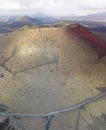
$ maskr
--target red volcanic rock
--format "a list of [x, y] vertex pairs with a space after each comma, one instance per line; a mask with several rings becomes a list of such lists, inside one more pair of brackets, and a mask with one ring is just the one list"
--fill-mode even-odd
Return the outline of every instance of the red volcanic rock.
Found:
[[101, 50], [102, 56], [106, 55], [106, 42], [99, 38], [94, 34], [86, 29], [86, 28], [79, 24], [74, 24], [70, 25], [67, 29], [68, 33], [71, 31], [74, 31], [72, 32], [76, 33], [81, 37], [88, 41], [89, 41], [90, 45], [95, 46]]

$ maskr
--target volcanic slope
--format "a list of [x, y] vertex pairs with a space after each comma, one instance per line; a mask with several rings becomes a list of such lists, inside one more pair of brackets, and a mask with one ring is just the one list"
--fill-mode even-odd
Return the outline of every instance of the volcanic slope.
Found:
[[[106, 43], [97, 37], [82, 26], [78, 24], [74, 24], [65, 26], [61, 27], [39, 28], [26, 26], [1, 38], [0, 41], [0, 83], [1, 81], [0, 90], [0, 98], [3, 103], [9, 106], [9, 111], [13, 112], [24, 113], [46, 113], [68, 107], [78, 103], [88, 98], [90, 98], [100, 93], [101, 89], [106, 86]], [[92, 117], [101, 116], [102, 113], [106, 114], [106, 108], [105, 99], [103, 98], [96, 102], [87, 105], [81, 110], [80, 125], [80, 129], [87, 130], [87, 125], [92, 122]], [[70, 128], [75, 129], [77, 117], [77, 111], [73, 111], [61, 115], [57, 117], [53, 122], [51, 129], [59, 129], [63, 130], [65, 129], [69, 130]], [[34, 119], [32, 120], [25, 119], [21, 123], [22, 128], [27, 130], [32, 129], [43, 129], [44, 121], [36, 120], [36, 124]]]

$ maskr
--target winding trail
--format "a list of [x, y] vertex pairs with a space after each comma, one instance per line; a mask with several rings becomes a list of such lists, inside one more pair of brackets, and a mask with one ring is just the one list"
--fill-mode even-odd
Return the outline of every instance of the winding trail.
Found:
[[96, 96], [85, 100], [75, 105], [68, 108], [63, 109], [55, 111], [45, 114], [28, 114], [14, 113], [10, 113], [0, 112], [0, 116], [5, 117], [17, 117], [21, 118], [28, 117], [35, 117], [33, 118], [40, 117], [49, 117], [57, 115], [61, 113], [62, 113], [74, 110], [82, 107], [87, 104], [95, 101], [105, 96], [106, 96], [106, 93], [104, 92], [102, 93], [100, 93], [100, 94]]

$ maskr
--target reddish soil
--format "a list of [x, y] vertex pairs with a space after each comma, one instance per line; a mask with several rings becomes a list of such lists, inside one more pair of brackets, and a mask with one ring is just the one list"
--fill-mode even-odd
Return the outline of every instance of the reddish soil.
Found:
[[86, 28], [79, 24], [74, 24], [72, 25], [67, 29], [69, 34], [70, 31], [74, 31], [72, 32], [76, 33], [81, 37], [88, 41], [89, 41], [90, 44], [92, 44], [92, 46], [95, 46], [101, 50], [102, 54], [102, 56], [106, 55], [106, 42], [99, 38], [94, 34], [87, 30]]

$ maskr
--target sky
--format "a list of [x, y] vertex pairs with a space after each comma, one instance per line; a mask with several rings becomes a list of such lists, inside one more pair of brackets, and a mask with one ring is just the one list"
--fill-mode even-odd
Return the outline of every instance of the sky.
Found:
[[84, 15], [100, 12], [106, 12], [106, 0], [0, 0], [0, 14], [31, 14], [42, 13], [52, 15]]

